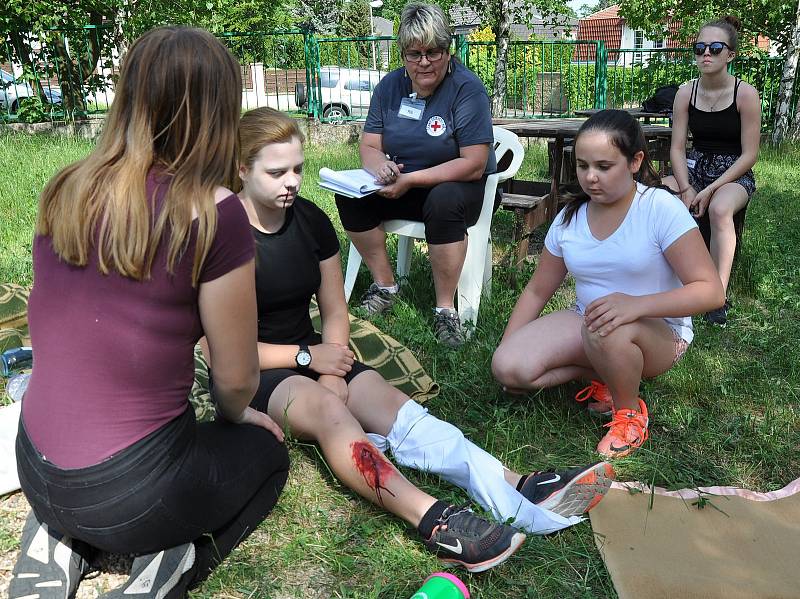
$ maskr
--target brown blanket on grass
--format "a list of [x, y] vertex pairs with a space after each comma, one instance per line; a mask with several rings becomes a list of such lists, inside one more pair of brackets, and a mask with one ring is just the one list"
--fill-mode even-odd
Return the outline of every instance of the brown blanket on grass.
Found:
[[595, 538], [620, 599], [796, 599], [800, 597], [800, 479], [779, 492], [763, 494], [727, 488], [711, 489], [718, 494], [697, 494], [689, 491], [670, 494], [641, 492], [632, 493], [626, 489], [614, 488], [590, 514]]

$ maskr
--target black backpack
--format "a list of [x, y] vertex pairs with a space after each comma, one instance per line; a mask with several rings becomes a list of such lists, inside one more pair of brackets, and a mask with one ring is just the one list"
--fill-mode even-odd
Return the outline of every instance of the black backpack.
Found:
[[654, 95], [643, 102], [642, 107], [644, 111], [658, 113], [672, 113], [674, 100], [679, 86], [674, 84], [658, 87]]

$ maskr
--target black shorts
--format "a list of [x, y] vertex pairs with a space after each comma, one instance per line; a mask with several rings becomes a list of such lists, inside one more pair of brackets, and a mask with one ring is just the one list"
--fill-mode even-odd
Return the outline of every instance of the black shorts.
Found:
[[[396, 199], [389, 199], [373, 193], [358, 200], [336, 194], [335, 198], [341, 221], [345, 230], [351, 232], [362, 232], [371, 230], [377, 227], [384, 221], [394, 219], [405, 219], [425, 222], [426, 240], [429, 244], [444, 244], [462, 241], [465, 237], [467, 229], [475, 224], [480, 216], [486, 182], [486, 175], [479, 180], [467, 182], [444, 182], [429, 188], [412, 188], [403, 197]], [[496, 200], [495, 209], [500, 204]]]
[[[313, 371], [307, 369], [289, 368], [278, 368], [261, 371], [259, 387], [253, 399], [250, 404], [250, 406], [262, 412], [267, 413], [268, 406], [271, 396], [279, 384], [284, 380], [293, 376], [303, 376], [311, 379], [315, 381], [319, 379], [320, 375]], [[364, 372], [374, 370], [372, 367], [357, 361], [352, 364], [351, 370], [343, 377], [348, 386], [355, 377]]]
[[[690, 185], [698, 192], [704, 189], [718, 178], [741, 156], [737, 155], [704, 153], [692, 148], [687, 154], [687, 162], [689, 181]], [[756, 190], [755, 178], [751, 168], [747, 173], [732, 182], [742, 185], [747, 193], [748, 201]]]

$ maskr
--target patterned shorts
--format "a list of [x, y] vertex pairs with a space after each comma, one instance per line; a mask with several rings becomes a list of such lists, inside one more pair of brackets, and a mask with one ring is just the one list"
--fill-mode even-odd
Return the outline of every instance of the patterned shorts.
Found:
[[[739, 157], [738, 155], [704, 153], [692, 148], [687, 154], [687, 161], [689, 180], [690, 185], [699, 192], [721, 176]], [[756, 186], [753, 172], [751, 168], [744, 175], [732, 182], [740, 184], [746, 191], [749, 200], [755, 191]]]
[[681, 336], [677, 330], [671, 327], [673, 335], [674, 343], [674, 355], [672, 365], [673, 366], [681, 359], [686, 352], [689, 346], [689, 342], [681, 337]]

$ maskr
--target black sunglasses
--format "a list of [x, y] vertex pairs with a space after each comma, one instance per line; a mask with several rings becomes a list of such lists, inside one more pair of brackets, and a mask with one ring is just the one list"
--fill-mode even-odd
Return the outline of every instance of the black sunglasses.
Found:
[[720, 41], [715, 41], [710, 43], [700, 42], [696, 42], [693, 47], [695, 55], [700, 56], [704, 54], [707, 47], [709, 50], [711, 55], [719, 55], [725, 47], [726, 48], [731, 49], [727, 43]]

